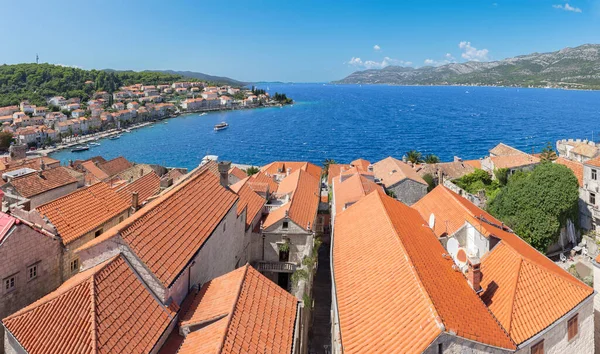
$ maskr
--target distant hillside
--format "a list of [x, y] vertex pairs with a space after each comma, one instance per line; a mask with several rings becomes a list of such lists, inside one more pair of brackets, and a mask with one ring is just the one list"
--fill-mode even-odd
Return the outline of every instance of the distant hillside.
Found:
[[239, 81], [226, 77], [214, 76], [202, 73], [189, 71], [184, 71], [162, 70], [150, 70], [150, 71], [163, 73], [167, 74], [178, 75], [185, 77], [197, 79], [204, 81], [207, 81], [215, 83], [224, 84], [232, 86], [242, 86], [246, 85], [246, 83]]
[[53, 96], [60, 95], [67, 98], [78, 97], [85, 101], [96, 91], [106, 91], [112, 93], [120, 87], [137, 83], [150, 84], [170, 83], [182, 80], [183, 76], [156, 72], [121, 72], [97, 70], [86, 70], [49, 64], [30, 64], [0, 65], [0, 106], [4, 106], [17, 104], [22, 100], [28, 100], [35, 105], [46, 105], [46, 98]]
[[553, 87], [587, 89], [600, 89], [600, 44], [587, 44], [573, 48], [565, 48], [556, 52], [544, 53], [535, 53], [497, 61], [483, 62], [452, 63], [437, 67], [427, 66], [419, 68], [392, 66], [381, 69], [374, 69], [355, 72], [345, 78], [333, 83], [344, 84], [382, 84], [405, 85], [486, 85], [532, 87]]

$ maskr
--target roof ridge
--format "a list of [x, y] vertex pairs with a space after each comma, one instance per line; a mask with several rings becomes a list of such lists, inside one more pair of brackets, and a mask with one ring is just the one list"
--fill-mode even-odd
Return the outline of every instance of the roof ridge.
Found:
[[227, 318], [227, 326], [226, 324], [225, 329], [219, 348], [218, 353], [220, 353], [223, 349], [229, 328], [231, 324], [232, 319], [244, 284], [246, 280], [248, 273], [249, 265], [250, 264], [246, 263], [243, 276], [242, 276], [237, 293], [233, 302], [231, 309]]
[[97, 332], [96, 309], [96, 293], [95, 289], [96, 277], [97, 273], [93, 273], [89, 280], [88, 278], [90, 288], [91, 308], [90, 314], [91, 328], [91, 332], [92, 352], [94, 353], [98, 352], [98, 339]]
[[[417, 282], [419, 286], [419, 289], [423, 297], [427, 299], [431, 305], [432, 308], [430, 309], [436, 322], [440, 321], [442, 326], [439, 331], [445, 331], [445, 325], [444, 321], [439, 312], [433, 300], [427, 291], [408, 252], [405, 247], [392, 221], [388, 211], [383, 201], [381, 193], [384, 192], [371, 193], [376, 195], [379, 200], [388, 224], [396, 237], [395, 238], [399, 245], [403, 249], [407, 259], [407, 262], [410, 266], [411, 272]], [[358, 203], [370, 197], [370, 195], [365, 198], [363, 198], [356, 203]]]

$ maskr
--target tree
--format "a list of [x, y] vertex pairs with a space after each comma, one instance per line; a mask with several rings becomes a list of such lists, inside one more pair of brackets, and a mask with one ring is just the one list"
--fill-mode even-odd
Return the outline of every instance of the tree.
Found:
[[14, 142], [13, 135], [12, 133], [8, 132], [0, 132], [0, 150], [5, 151], [7, 151], [12, 143]]
[[429, 192], [435, 188], [436, 187], [436, 183], [435, 180], [431, 174], [428, 173], [422, 176], [422, 177], [428, 185], [427, 191]]
[[494, 174], [500, 186], [504, 186], [507, 184], [509, 176], [509, 169], [507, 168], [500, 168], [494, 170]]
[[439, 157], [433, 154], [429, 154], [425, 156], [425, 163], [429, 164], [433, 164], [441, 162], [440, 161]]
[[246, 169], [246, 174], [249, 176], [251, 176], [259, 172], [259, 168], [254, 166], [251, 166]]
[[328, 172], [330, 165], [335, 164], [336, 164], [336, 161], [333, 159], [328, 159], [330, 158], [326, 159], [325, 159], [323, 163], [324, 167], [323, 175], [328, 175]]
[[542, 150], [540, 157], [542, 161], [553, 161], [557, 159], [558, 158], [556, 153], [554, 150], [551, 142], [548, 142], [547, 144]]
[[424, 162], [423, 158], [421, 153], [415, 150], [411, 150], [406, 153], [407, 161], [412, 162], [410, 163], [416, 164]]
[[573, 172], [563, 165], [547, 163], [541, 163], [530, 173], [517, 172], [510, 177], [507, 184], [489, 204], [489, 212], [504, 222], [526, 241], [541, 252], [545, 252], [550, 244], [557, 242], [561, 229], [569, 220], [578, 225], [578, 210], [579, 188], [578, 181]]

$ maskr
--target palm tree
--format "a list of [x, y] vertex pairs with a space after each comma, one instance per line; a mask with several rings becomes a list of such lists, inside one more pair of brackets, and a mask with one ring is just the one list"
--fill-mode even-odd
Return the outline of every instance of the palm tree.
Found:
[[546, 146], [542, 151], [540, 155], [540, 157], [542, 161], [553, 161], [557, 159], [558, 158], [555, 151], [553, 150], [552, 143], [548, 142]]
[[333, 159], [325, 159], [323, 163], [324, 167], [324, 175], [328, 175], [328, 170], [330, 165], [335, 164], [336, 164], [336, 161]]
[[422, 163], [423, 161], [422, 154], [419, 152], [415, 150], [411, 150], [406, 153], [407, 158], [407, 162], [408, 161], [414, 164]]
[[429, 154], [425, 156], [425, 163], [429, 164], [433, 164], [441, 162], [440, 161], [439, 157], [433, 154]]

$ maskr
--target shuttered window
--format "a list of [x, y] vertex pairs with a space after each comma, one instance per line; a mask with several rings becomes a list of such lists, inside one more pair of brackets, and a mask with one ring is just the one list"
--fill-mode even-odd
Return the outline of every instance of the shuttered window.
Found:
[[541, 340], [541, 341], [537, 343], [531, 347], [531, 354], [544, 354], [544, 340]]
[[578, 314], [577, 314], [572, 317], [572, 318], [568, 320], [568, 340], [570, 340], [575, 337], [578, 333]]

